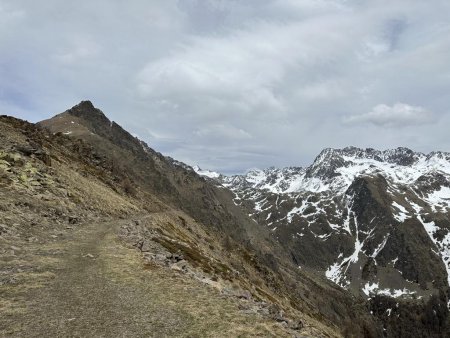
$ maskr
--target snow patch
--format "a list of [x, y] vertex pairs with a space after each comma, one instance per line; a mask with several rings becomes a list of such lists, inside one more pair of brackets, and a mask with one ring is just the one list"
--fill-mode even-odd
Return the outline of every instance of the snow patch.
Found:
[[424, 199], [431, 207], [434, 212], [436, 212], [437, 207], [441, 208], [445, 210], [445, 209], [449, 208], [450, 204], [450, 188], [448, 187], [443, 186], [438, 190], [431, 193], [425, 198]]
[[[383, 295], [388, 296], [393, 298], [397, 298], [405, 296], [411, 296], [415, 294], [416, 293], [405, 288], [401, 289], [380, 289], [378, 283], [373, 283], [367, 282], [362, 290], [365, 295], [369, 297], [376, 295]], [[390, 311], [389, 314], [390, 316]]]
[[374, 252], [371, 256], [372, 258], [376, 258], [377, 255], [382, 251], [385, 246], [390, 235], [389, 233], [383, 240], [380, 244], [374, 251]]
[[393, 207], [398, 210], [398, 213], [394, 214], [393, 215], [393, 216], [398, 222], [403, 223], [406, 219], [411, 218], [408, 216], [409, 212], [403, 206], [394, 201], [392, 204]]
[[340, 285], [341, 276], [341, 272], [340, 267], [341, 269], [341, 264], [337, 263], [335, 263], [329, 267], [326, 271], [325, 274], [328, 279], [332, 281], [336, 284]]
[[365, 295], [366, 293], [366, 296], [370, 296], [371, 294], [375, 293], [375, 292], [379, 287], [378, 283], [368, 283], [370, 282], [366, 283], [363, 289], [362, 290]]

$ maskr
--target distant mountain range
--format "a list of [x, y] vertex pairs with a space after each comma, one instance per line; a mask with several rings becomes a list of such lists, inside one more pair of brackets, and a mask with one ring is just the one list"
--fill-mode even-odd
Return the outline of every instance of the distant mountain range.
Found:
[[328, 279], [343, 287], [368, 297], [378, 294], [400, 297], [420, 298], [447, 288], [450, 282], [450, 153], [438, 152], [424, 154], [405, 148], [381, 151], [349, 147], [342, 149], [324, 149], [309, 167], [270, 168], [263, 170], [252, 170], [243, 175], [225, 176], [214, 172], [193, 168], [198, 173], [235, 192], [234, 202], [241, 207], [260, 224], [269, 228], [273, 235], [291, 255], [293, 261], [301, 268], [312, 268], [323, 272]]

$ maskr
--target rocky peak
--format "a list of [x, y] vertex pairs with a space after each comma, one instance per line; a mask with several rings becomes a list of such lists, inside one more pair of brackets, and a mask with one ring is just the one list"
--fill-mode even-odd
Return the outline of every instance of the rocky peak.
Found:
[[323, 180], [330, 180], [341, 175], [342, 168], [349, 168], [356, 165], [357, 166], [363, 163], [374, 166], [387, 165], [394, 165], [402, 167], [411, 167], [416, 165], [422, 160], [426, 160], [432, 157], [446, 161], [450, 160], [450, 155], [443, 153], [434, 153], [427, 156], [419, 152], [415, 152], [410, 149], [403, 147], [381, 151], [370, 148], [365, 149], [354, 147], [348, 147], [341, 149], [326, 148], [318, 155], [311, 166], [306, 169], [306, 178], [317, 178]]
[[[218, 173], [213, 171], [201, 169], [198, 165], [196, 165], [193, 167], [192, 168], [198, 175], [206, 177], [213, 179], [218, 179], [221, 175]], [[180, 165], [185, 165], [183, 164], [177, 164]]]
[[434, 160], [443, 160], [449, 162], [450, 162], [450, 153], [446, 152], [436, 151], [429, 153], [426, 158], [429, 160], [433, 159]]
[[95, 133], [105, 128], [110, 129], [114, 123], [108, 119], [102, 111], [94, 106], [91, 101], [81, 101], [81, 102], [68, 110], [64, 113], [80, 118], [85, 122], [86, 126], [90, 129]]
[[340, 149], [326, 148], [318, 155], [311, 166], [307, 168], [306, 173], [306, 177], [310, 178], [314, 177], [319, 178], [331, 178], [337, 176], [336, 169], [346, 165], [346, 161], [343, 157], [344, 152], [346, 148], [343, 150]]
[[83, 101], [82, 101], [68, 110], [66, 111], [70, 114], [78, 117], [87, 118], [91, 118], [94, 116], [103, 118], [108, 120], [103, 112], [99, 109], [94, 106], [91, 101], [87, 100]]
[[84, 100], [82, 101], [78, 104], [75, 106], [78, 107], [85, 109], [95, 109], [94, 105], [93, 104], [90, 100]]
[[421, 158], [424, 156], [422, 153], [417, 153], [408, 148], [403, 147], [399, 147], [392, 150], [387, 150], [382, 153], [382, 157], [386, 162], [393, 163], [403, 166], [410, 166], [417, 162]]

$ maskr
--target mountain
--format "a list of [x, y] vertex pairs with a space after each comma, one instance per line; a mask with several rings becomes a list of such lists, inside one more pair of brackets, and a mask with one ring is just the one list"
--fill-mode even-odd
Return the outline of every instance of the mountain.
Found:
[[349, 147], [342, 149], [324, 149], [310, 166], [305, 168], [295, 167], [280, 169], [252, 170], [244, 175], [228, 176], [216, 176], [217, 182], [235, 192], [234, 201], [259, 223], [270, 229], [273, 237], [277, 239], [291, 255], [294, 262], [301, 267], [305, 266], [322, 271], [327, 278], [354, 293], [369, 297], [379, 294], [388, 295], [392, 297], [426, 298], [443, 290], [448, 293], [450, 267], [450, 153], [434, 152], [426, 155], [404, 148], [382, 151]]
[[296, 335], [338, 337], [344, 332], [359, 336], [380, 336], [382, 328], [377, 318], [371, 315], [364, 300], [352, 296], [312, 270], [300, 270], [266, 228], [259, 225], [233, 202], [233, 192], [196, 174], [192, 168], [157, 152], [112, 121], [89, 101], [83, 101], [64, 112], [35, 125], [9, 116], [0, 116], [0, 258], [0, 279], [2, 298], [0, 310], [0, 336], [28, 336], [32, 331], [37, 336], [102, 336], [147, 336], [142, 332], [154, 332], [156, 336], [291, 336]]
[[201, 169], [199, 166], [195, 166], [191, 168], [198, 174], [198, 175], [214, 179], [218, 179], [221, 175], [220, 173], [214, 171], [206, 170]]
[[[356, 175], [346, 189], [339, 181], [343, 167], [361, 166], [330, 150], [310, 168], [290, 168], [282, 170], [253, 171], [244, 176], [229, 177], [190, 166], [159, 153], [112, 121], [89, 101], [83, 101], [66, 111], [40, 123], [33, 124], [7, 116], [0, 116], [0, 291], [0, 336], [149, 336], [165, 336], [374, 337], [443, 337], [448, 333], [447, 282], [440, 251], [432, 246], [428, 257], [422, 256], [421, 249], [434, 244], [425, 230], [433, 222], [433, 233], [442, 245], [447, 216], [442, 210], [446, 197], [441, 190], [447, 175], [440, 172], [424, 173], [417, 191], [406, 190], [394, 200], [406, 209], [403, 223], [395, 219], [401, 209], [391, 209], [394, 185], [380, 174]], [[369, 299], [359, 290], [369, 282], [370, 290], [385, 288], [384, 280], [391, 281], [395, 275], [400, 286], [407, 283], [411, 298], [392, 299], [381, 292]], [[405, 168], [412, 165], [410, 158], [425, 161], [420, 154], [404, 155], [397, 159]], [[420, 281], [405, 282], [399, 271], [417, 272]], [[420, 207], [420, 215], [412, 217], [411, 210], [405, 203], [406, 197]], [[400, 250], [401, 254], [390, 269], [386, 261]], [[440, 201], [433, 208], [417, 195]], [[378, 251], [370, 264], [365, 256], [369, 249]], [[448, 159], [444, 153], [435, 155], [444, 162]], [[357, 267], [364, 267], [364, 276], [359, 277]], [[379, 163], [394, 160], [386, 154]], [[410, 254], [415, 260], [404, 260]], [[327, 277], [326, 271], [337, 271]]]

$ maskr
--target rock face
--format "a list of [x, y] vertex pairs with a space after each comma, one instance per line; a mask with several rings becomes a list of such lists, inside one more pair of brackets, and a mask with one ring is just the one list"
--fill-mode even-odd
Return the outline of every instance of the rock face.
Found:
[[260, 224], [269, 228], [274, 236], [290, 254], [293, 262], [301, 267], [305, 266], [319, 270], [330, 280], [343, 287], [366, 296], [381, 294], [396, 297], [427, 297], [449, 287], [450, 274], [450, 153], [434, 152], [427, 155], [404, 148], [384, 151], [349, 147], [342, 149], [325, 149], [317, 157], [312, 165], [306, 168], [293, 167], [280, 169], [253, 170], [244, 175], [228, 176], [207, 174], [235, 193], [235, 203], [243, 208]]

